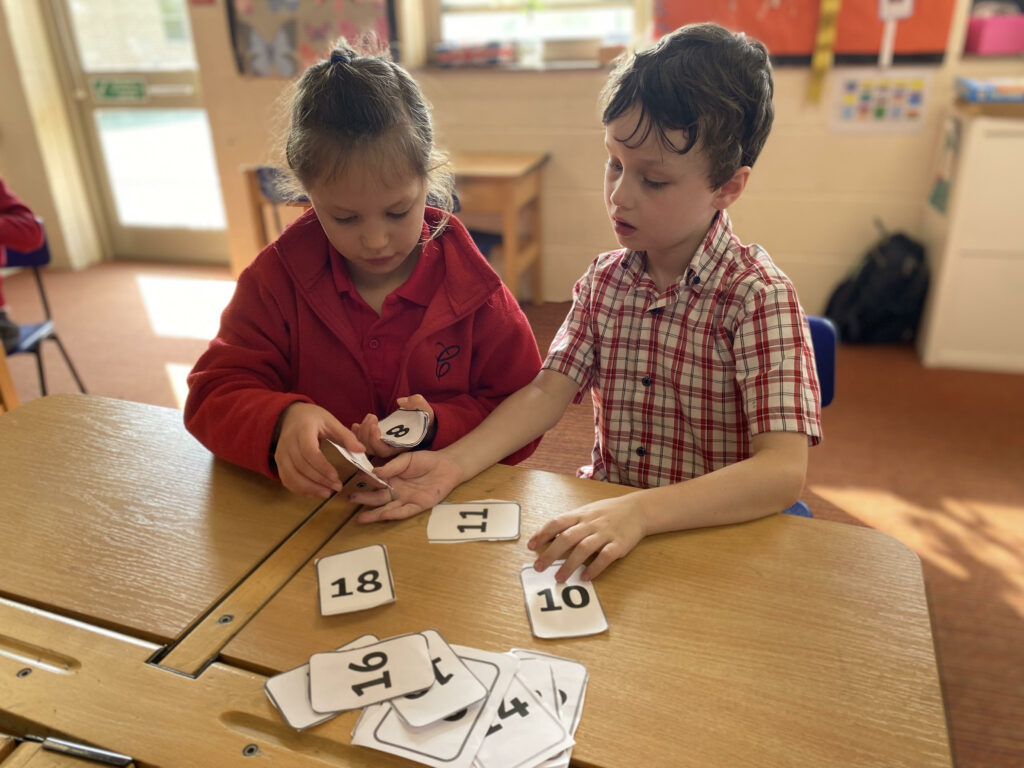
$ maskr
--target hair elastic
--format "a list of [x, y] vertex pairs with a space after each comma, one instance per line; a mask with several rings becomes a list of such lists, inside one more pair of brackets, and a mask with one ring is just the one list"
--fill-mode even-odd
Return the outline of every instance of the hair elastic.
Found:
[[351, 64], [351, 58], [346, 54], [336, 50], [331, 52], [330, 63], [333, 64], [340, 62], [346, 64]]

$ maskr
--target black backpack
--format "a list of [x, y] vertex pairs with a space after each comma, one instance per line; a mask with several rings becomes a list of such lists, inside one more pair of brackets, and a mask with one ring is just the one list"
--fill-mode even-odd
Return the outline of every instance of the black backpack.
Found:
[[883, 229], [883, 238], [871, 250], [851, 274], [834, 289], [824, 314], [835, 323], [842, 341], [852, 343], [911, 342], [915, 337], [922, 313], [929, 282], [929, 275], [924, 248], [920, 243], [901, 233], [885, 234]]

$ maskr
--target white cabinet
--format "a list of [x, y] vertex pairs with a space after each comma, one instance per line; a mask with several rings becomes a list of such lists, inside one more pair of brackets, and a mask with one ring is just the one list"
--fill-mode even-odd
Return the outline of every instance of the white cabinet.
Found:
[[958, 137], [956, 152], [948, 151], [942, 140], [936, 168], [947, 176], [950, 184], [945, 214], [927, 204], [923, 231], [931, 269], [931, 286], [918, 340], [919, 353], [925, 366], [966, 368], [1024, 373], [1024, 118], [987, 116], [956, 109], [949, 118], [956, 121]]

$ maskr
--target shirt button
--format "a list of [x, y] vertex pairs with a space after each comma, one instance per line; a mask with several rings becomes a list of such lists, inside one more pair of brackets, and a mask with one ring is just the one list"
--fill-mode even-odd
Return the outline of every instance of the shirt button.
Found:
[[649, 375], [642, 377], [642, 382], [643, 386], [647, 387], [651, 385], [652, 381], [652, 379]]
[[380, 344], [379, 340], [376, 338], [371, 338], [368, 344], [371, 349], [375, 350], [379, 348]]
[[699, 285], [701, 281], [699, 277], [700, 276], [695, 276], [693, 279], [692, 283], [695, 285]]
[[642, 457], [646, 455], [646, 450], [643, 446], [636, 448], [636, 455]]

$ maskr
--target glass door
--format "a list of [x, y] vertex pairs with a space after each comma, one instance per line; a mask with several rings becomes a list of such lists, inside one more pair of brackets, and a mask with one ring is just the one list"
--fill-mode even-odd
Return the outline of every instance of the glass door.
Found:
[[56, 15], [86, 147], [102, 199], [115, 257], [227, 263], [226, 222], [208, 120], [202, 104], [186, 0], [55, 0]]

